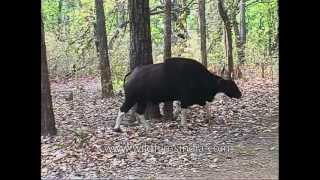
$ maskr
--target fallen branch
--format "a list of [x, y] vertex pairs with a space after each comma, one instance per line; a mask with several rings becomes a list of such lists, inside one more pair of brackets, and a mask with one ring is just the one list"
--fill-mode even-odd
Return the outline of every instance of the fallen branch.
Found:
[[118, 36], [120, 32], [120, 29], [126, 28], [126, 27], [129, 22], [130, 21], [126, 21], [122, 23], [121, 23], [116, 30], [113, 35], [110, 39], [108, 45], [109, 49], [112, 49], [113, 45], [113, 44], [115, 40]]

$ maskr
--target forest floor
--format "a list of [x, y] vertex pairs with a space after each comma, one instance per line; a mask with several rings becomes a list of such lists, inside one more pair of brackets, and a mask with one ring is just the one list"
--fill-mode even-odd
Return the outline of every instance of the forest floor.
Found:
[[[165, 122], [150, 122], [152, 129], [147, 135], [142, 125], [128, 126], [127, 121], [123, 121], [121, 128], [123, 133], [117, 133], [112, 131], [119, 108], [125, 97], [118, 94], [111, 98], [100, 99], [99, 79], [80, 78], [76, 80], [65, 82], [52, 82], [51, 86], [55, 118], [58, 135], [54, 137], [41, 139], [41, 175], [42, 179], [51, 178], [100, 178], [113, 179], [117, 178], [134, 179], [144, 178], [151, 179], [278, 179], [278, 147], [279, 108], [278, 95], [278, 80], [256, 78], [246, 82], [242, 80], [236, 81], [243, 93], [243, 99], [230, 99], [223, 95], [217, 95], [215, 100], [209, 106], [214, 123], [210, 128], [206, 122], [204, 108], [197, 106], [190, 107], [187, 116], [189, 129], [183, 129], [179, 127], [180, 120]], [[73, 91], [73, 100], [67, 101], [66, 96]]]

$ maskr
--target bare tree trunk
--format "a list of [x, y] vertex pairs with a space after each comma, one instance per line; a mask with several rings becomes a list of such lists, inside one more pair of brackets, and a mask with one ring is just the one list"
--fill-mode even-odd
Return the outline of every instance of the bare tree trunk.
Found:
[[[223, 28], [223, 35], [224, 45], [225, 61], [228, 62], [228, 44], [226, 30], [225, 25]], [[228, 70], [225, 70], [225, 64], [224, 64], [220, 72], [220, 75], [224, 78], [228, 78]]]
[[64, 34], [65, 36], [65, 31], [63, 31], [65, 26], [64, 21], [64, 19], [62, 11], [63, 4], [63, 0], [59, 0], [58, 9], [58, 15], [57, 22], [58, 26], [57, 27], [58, 33], [56, 34], [56, 38], [60, 41], [65, 41]]
[[97, 26], [96, 22], [93, 22], [94, 32], [95, 42], [96, 52], [98, 56], [99, 52], [99, 42], [97, 36], [98, 38], [97, 33]]
[[[130, 31], [130, 51], [129, 55], [130, 61], [130, 69], [133, 70], [137, 66], [142, 65], [153, 64], [152, 51], [151, 33], [150, 26], [150, 17], [149, 0], [128, 0], [128, 8]], [[147, 110], [145, 114], [147, 119], [153, 118], [157, 118], [161, 117], [158, 103], [157, 105], [148, 105]], [[151, 117], [148, 117], [149, 113]]]
[[227, 48], [227, 53], [228, 71], [228, 78], [231, 79], [232, 79], [233, 73], [233, 63], [232, 46], [232, 40], [231, 27], [230, 20], [229, 20], [227, 11], [224, 7], [223, 4], [223, 0], [218, 0], [218, 7], [219, 13], [224, 23], [225, 29], [225, 33], [227, 41], [226, 40]]
[[246, 30], [245, 15], [245, 0], [240, 0], [240, 8], [239, 6], [240, 10], [240, 40], [243, 47], [246, 41]]
[[171, 37], [172, 33], [171, 22], [171, 0], [166, 0], [165, 5], [165, 23], [164, 25], [165, 29], [164, 44], [164, 60], [171, 57]]
[[[172, 57], [171, 56], [171, 37], [172, 33], [171, 22], [171, 0], [166, 0], [165, 5], [165, 26], [164, 45], [164, 61], [168, 58]], [[163, 110], [165, 117], [166, 120], [172, 120], [173, 118], [173, 102], [165, 102], [164, 105]]]
[[[272, 55], [272, 29], [271, 31], [272, 27], [272, 26], [270, 22], [268, 24], [268, 56], [271, 57]], [[272, 17], [271, 18], [272, 14], [271, 10], [269, 7], [268, 12], [269, 19], [273, 18]]]
[[205, 9], [205, 0], [200, 0], [198, 1], [199, 7], [199, 17], [200, 35], [201, 53], [201, 59], [202, 63], [206, 68], [207, 66], [207, 60], [206, 43], [206, 26]]
[[243, 65], [245, 61], [245, 53], [246, 35], [246, 30], [245, 13], [246, 9], [245, 8], [245, 0], [240, 0], [239, 8], [240, 12], [240, 30], [239, 37], [240, 41], [239, 48], [240, 48], [238, 52], [239, 60], [239, 71], [241, 70]]
[[236, 20], [236, 14], [235, 12], [232, 16], [232, 22], [235, 35], [235, 39], [238, 58], [238, 65], [237, 65], [235, 70], [235, 74], [234, 78], [242, 78], [242, 74], [241, 69], [242, 69], [241, 67], [244, 61], [244, 49], [242, 45], [243, 45], [241, 41], [239, 29], [239, 25], [237, 21]]
[[100, 63], [101, 81], [102, 93], [102, 97], [105, 98], [110, 96], [113, 95], [113, 90], [111, 76], [110, 64], [109, 61], [108, 52], [107, 37], [105, 27], [105, 17], [103, 4], [103, 0], [95, 0], [96, 14], [97, 21], [96, 28], [96, 33], [98, 42], [98, 46]]
[[59, 14], [58, 15], [58, 24], [59, 26], [62, 22], [62, 8], [63, 0], [59, 0], [58, 9]]
[[52, 98], [50, 92], [50, 86], [48, 69], [46, 52], [45, 39], [44, 29], [42, 19], [41, 20], [41, 135], [43, 136], [47, 136], [47, 135], [51, 136], [56, 135], [57, 131], [55, 126], [55, 122], [52, 104]]
[[228, 51], [228, 47], [226, 30], [225, 25], [223, 28], [223, 32], [224, 46], [224, 50], [226, 61], [227, 63]]

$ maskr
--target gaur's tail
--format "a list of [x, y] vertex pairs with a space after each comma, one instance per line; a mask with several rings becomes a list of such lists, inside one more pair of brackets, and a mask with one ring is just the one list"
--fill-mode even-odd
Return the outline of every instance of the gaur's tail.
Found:
[[131, 71], [125, 75], [123, 82], [124, 80], [123, 85], [123, 89], [124, 87], [127, 76], [129, 76], [132, 72], [134, 70]]

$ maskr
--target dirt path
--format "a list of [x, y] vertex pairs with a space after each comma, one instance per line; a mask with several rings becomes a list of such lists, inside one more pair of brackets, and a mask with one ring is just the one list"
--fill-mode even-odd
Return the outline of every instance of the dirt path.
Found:
[[[79, 81], [83, 86], [82, 90], [76, 89], [74, 82], [66, 84], [52, 83], [52, 91], [56, 124], [59, 131], [58, 136], [51, 138], [42, 138], [42, 178], [103, 178], [112, 179], [116, 178], [137, 179], [143, 177], [149, 179], [249, 179], [278, 179], [278, 83], [267, 80], [258, 79], [246, 82], [238, 82], [244, 96], [241, 100], [232, 100], [218, 94], [215, 101], [210, 104], [215, 123], [210, 128], [204, 118], [206, 113], [200, 106], [192, 106], [187, 116], [190, 128], [186, 130], [180, 129], [178, 122], [152, 122], [152, 133], [146, 134], [142, 126], [127, 126], [124, 120], [122, 127], [123, 133], [116, 133], [111, 130], [123, 97], [119, 96], [103, 100], [99, 99], [99, 88], [96, 84], [97, 80]], [[73, 101], [66, 101], [64, 97], [68, 94], [68, 90], [73, 90], [74, 97]], [[224, 124], [225, 120], [228, 124]]]

